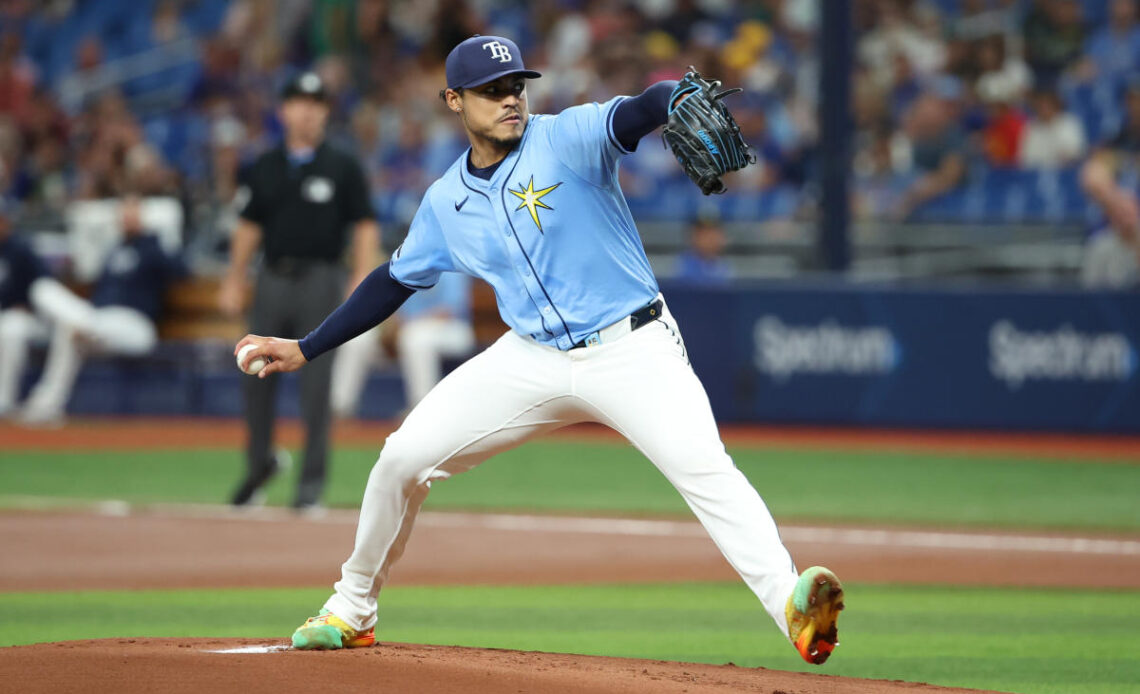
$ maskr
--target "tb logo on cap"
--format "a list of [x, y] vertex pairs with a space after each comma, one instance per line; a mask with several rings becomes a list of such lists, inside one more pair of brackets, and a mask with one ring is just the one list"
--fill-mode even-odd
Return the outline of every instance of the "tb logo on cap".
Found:
[[493, 41], [482, 44], [483, 49], [491, 48], [491, 59], [497, 59], [501, 62], [510, 62], [512, 57], [507, 46], [497, 41]]

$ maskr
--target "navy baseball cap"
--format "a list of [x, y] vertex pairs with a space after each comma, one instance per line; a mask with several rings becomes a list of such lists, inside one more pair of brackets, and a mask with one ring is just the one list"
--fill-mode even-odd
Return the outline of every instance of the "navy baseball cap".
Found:
[[482, 85], [509, 74], [519, 74], [527, 78], [541, 78], [541, 73], [524, 68], [520, 49], [512, 40], [502, 37], [476, 35], [461, 42], [450, 52], [446, 60], [447, 87], [451, 89], [467, 88]]

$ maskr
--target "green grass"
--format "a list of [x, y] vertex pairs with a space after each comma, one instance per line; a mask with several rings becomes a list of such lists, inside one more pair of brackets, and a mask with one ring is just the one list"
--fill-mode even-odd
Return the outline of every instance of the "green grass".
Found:
[[[778, 518], [913, 524], [1134, 531], [1140, 528], [1140, 510], [1135, 490], [1140, 489], [1140, 465], [1091, 461], [1068, 462], [996, 457], [985, 458], [927, 454], [805, 451], [770, 449], [734, 449], [734, 458]], [[689, 515], [678, 495], [650, 463], [628, 445], [542, 441], [505, 453], [468, 473], [434, 486], [427, 508], [573, 513]], [[96, 499], [115, 498], [135, 502], [223, 502], [241, 476], [241, 455], [238, 451], [178, 450], [174, 451], [77, 453], [6, 451], [0, 456], [0, 504], [22, 495]], [[326, 500], [333, 506], [357, 506], [378, 449], [340, 449], [334, 452]], [[288, 503], [293, 488], [292, 475], [276, 480], [269, 489], [271, 503]]]
[[[1037, 694], [1087, 694], [1140, 692], [1140, 659], [1130, 654], [1140, 613], [1140, 592], [910, 587], [848, 585], [848, 609], [841, 623], [842, 645], [828, 665], [815, 669], [800, 661], [743, 584], [733, 583], [632, 586], [387, 588], [381, 602], [380, 640], [610, 655], [796, 670], [866, 678], [896, 679]], [[83, 638], [162, 636], [262, 637], [281, 640], [328, 596], [324, 589], [223, 590], [0, 594], [0, 612], [20, 618], [0, 621], [0, 645]]]

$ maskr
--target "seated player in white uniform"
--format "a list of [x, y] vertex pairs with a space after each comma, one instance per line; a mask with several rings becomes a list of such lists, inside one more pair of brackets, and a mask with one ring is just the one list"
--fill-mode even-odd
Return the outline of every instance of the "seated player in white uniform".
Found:
[[30, 291], [31, 301], [37, 312], [51, 322], [52, 333], [43, 374], [29, 395], [21, 415], [21, 421], [33, 425], [53, 425], [61, 422], [85, 353], [131, 356], [140, 356], [151, 352], [157, 344], [157, 323], [166, 289], [171, 281], [186, 275], [186, 269], [180, 259], [169, 255], [162, 249], [156, 236], [146, 233], [142, 223], [140, 201], [132, 196], [122, 200], [121, 219], [123, 239], [109, 254], [90, 301], [81, 298], [53, 279], [45, 278], [33, 284]]
[[[404, 384], [406, 411], [415, 406], [441, 379], [445, 359], [457, 359], [470, 355], [475, 347], [475, 336], [471, 321], [471, 278], [461, 273], [443, 273], [435, 287], [413, 294], [385, 325], [385, 330], [394, 330], [399, 364]], [[332, 377], [332, 408], [337, 417], [352, 417], [358, 411], [359, 401], [371, 366], [381, 362], [382, 350], [374, 330], [348, 341], [337, 350]]]
[[29, 293], [32, 284], [49, 274], [44, 265], [26, 241], [13, 231], [11, 216], [11, 203], [0, 199], [0, 418], [13, 414], [18, 399], [20, 382], [26, 363], [30, 346], [35, 340], [47, 340], [47, 325], [32, 311]]
[[471, 146], [426, 193], [404, 243], [324, 323], [300, 341], [249, 335], [234, 347], [257, 346], [246, 358], [272, 357], [259, 376], [294, 370], [386, 319], [414, 291], [434, 286], [444, 272], [461, 272], [487, 281], [494, 289], [501, 316], [512, 330], [444, 378], [414, 409], [387, 440], [366, 486], [354, 548], [324, 608], [293, 632], [293, 645], [301, 649], [355, 647], [374, 643], [378, 596], [395, 561], [401, 556], [429, 487], [527, 440], [575, 422], [603, 422], [629, 439], [672, 483], [775, 622], [807, 662], [824, 663], [838, 642], [836, 623], [844, 592], [833, 572], [817, 566], [798, 573], [763, 500], [726, 453], [706, 393], [690, 365], [679, 328], [661, 296], [618, 181], [618, 163], [646, 135], [666, 122], [668, 111], [692, 96], [673, 82], [658, 82], [640, 95], [568, 108], [556, 116], [529, 114], [525, 79], [540, 76], [524, 67], [516, 45], [503, 37], [475, 36], [457, 45], [446, 61], [447, 89], [440, 95], [465, 128]]

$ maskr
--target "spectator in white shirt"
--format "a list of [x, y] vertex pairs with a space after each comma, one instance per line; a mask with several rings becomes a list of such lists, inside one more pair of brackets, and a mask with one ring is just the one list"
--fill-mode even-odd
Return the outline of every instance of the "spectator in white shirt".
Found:
[[1058, 169], [1074, 164], [1084, 156], [1087, 150], [1087, 141], [1082, 124], [1077, 117], [1064, 111], [1062, 103], [1056, 92], [1050, 89], [1042, 89], [1034, 92], [1032, 99], [1033, 118], [1029, 122], [1021, 142], [1019, 160], [1021, 167], [1029, 169]]

